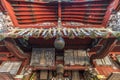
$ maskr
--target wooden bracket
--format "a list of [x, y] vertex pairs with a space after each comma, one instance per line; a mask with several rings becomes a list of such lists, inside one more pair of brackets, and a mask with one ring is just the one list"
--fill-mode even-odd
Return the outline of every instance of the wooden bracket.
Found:
[[91, 55], [90, 60], [93, 65], [93, 60], [95, 59], [99, 59], [103, 58], [109, 54], [109, 52], [111, 52], [115, 46], [118, 40], [116, 39], [110, 38], [112, 39], [105, 39], [105, 40], [102, 47], [96, 52], [96, 54]]
[[6, 47], [12, 54], [13, 55], [18, 58], [18, 59], [23, 60], [27, 63], [25, 64], [28, 64], [30, 57], [29, 55], [24, 53], [16, 44], [16, 42], [12, 39], [5, 39], [4, 42]]

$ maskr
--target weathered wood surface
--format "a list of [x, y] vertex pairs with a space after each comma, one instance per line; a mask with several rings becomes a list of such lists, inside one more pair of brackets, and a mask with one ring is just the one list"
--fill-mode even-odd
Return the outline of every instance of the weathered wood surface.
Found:
[[4, 41], [5, 45], [8, 50], [9, 51], [10, 51], [13, 56], [18, 58], [19, 59], [26, 62], [24, 63], [27, 64], [29, 63], [30, 55], [29, 55], [25, 53], [17, 46], [16, 42], [12, 39], [5, 39]]
[[74, 50], [70, 49], [72, 50], [65, 50], [64, 57], [64, 64], [67, 65], [89, 65], [90, 64], [89, 59], [88, 53], [84, 50]]
[[96, 61], [97, 65], [106, 66], [112, 66], [113, 63], [112, 62], [109, 56], [107, 56], [102, 59], [96, 59]]
[[53, 48], [46, 49], [44, 48], [33, 48], [32, 52], [31, 61], [30, 65], [33, 66], [54, 66], [55, 64], [55, 49]]
[[22, 63], [21, 61], [12, 61], [14, 62], [10, 61], [6, 61], [2, 63], [0, 67], [0, 72], [10, 72], [10, 74], [15, 75], [16, 75]]
[[107, 80], [120, 80], [120, 72], [113, 72], [108, 78]]
[[117, 40], [113, 38], [114, 39], [106, 39], [105, 42], [104, 42], [102, 47], [96, 52], [96, 54], [91, 55], [90, 60], [92, 64], [93, 62], [93, 60], [96, 59], [101, 59], [108, 55], [113, 49], [115, 46], [118, 40]]

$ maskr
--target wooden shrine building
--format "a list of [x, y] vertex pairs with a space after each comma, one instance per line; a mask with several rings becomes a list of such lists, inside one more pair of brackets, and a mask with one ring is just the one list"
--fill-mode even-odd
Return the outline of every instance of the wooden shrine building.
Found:
[[0, 0], [0, 80], [120, 80], [120, 0]]

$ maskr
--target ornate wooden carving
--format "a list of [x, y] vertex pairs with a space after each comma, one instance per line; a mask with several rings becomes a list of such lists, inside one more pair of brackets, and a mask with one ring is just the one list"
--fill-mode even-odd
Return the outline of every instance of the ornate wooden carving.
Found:
[[116, 43], [118, 40], [114, 39], [106, 39], [103, 44], [103, 45], [96, 53], [96, 54], [91, 55], [90, 59], [92, 64], [93, 60], [94, 59], [100, 59], [104, 57], [109, 54], [110, 50], [111, 52], [114, 47], [115, 47]]
[[29, 55], [24, 53], [16, 44], [16, 42], [12, 39], [5, 39], [4, 42], [6, 47], [11, 53], [13, 55], [18, 58], [18, 59], [27, 61], [27, 63], [28, 63], [30, 55], [29, 57]]

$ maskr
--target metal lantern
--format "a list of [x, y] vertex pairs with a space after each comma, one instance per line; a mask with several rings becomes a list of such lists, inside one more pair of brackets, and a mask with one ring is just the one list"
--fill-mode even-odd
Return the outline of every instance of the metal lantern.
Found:
[[56, 49], [63, 49], [65, 45], [65, 42], [63, 38], [61, 37], [59, 37], [55, 39], [54, 45]]

